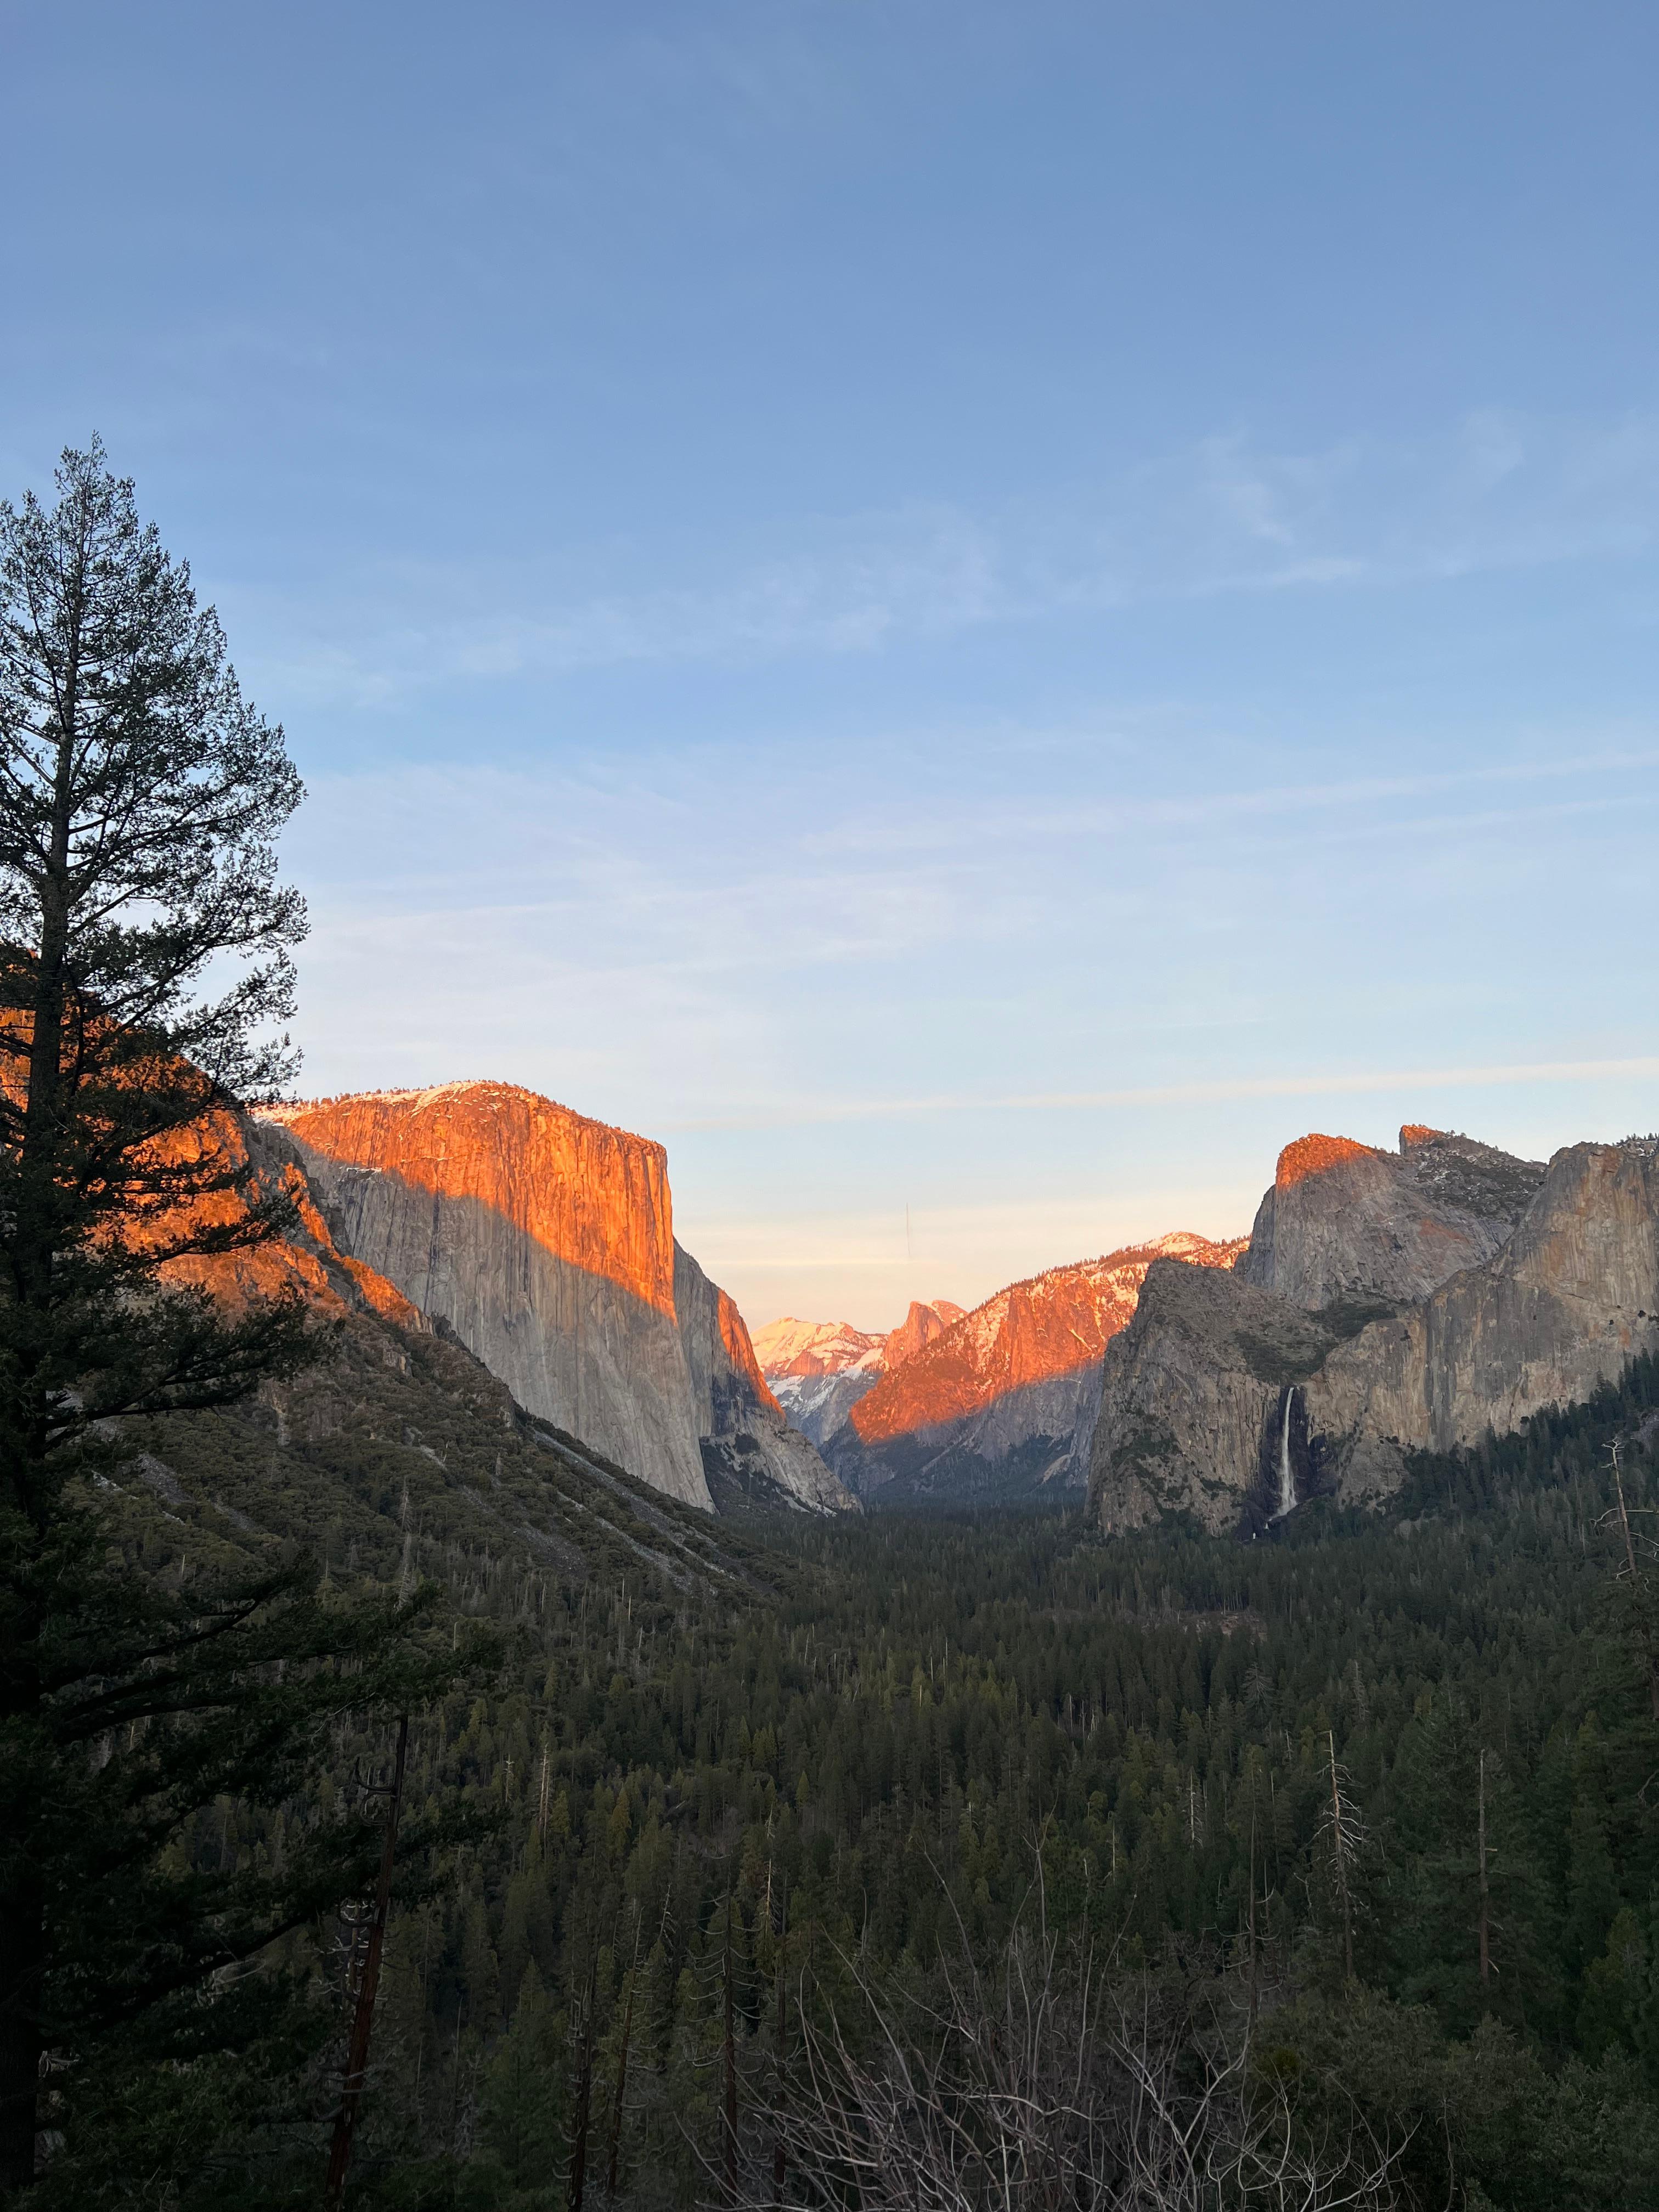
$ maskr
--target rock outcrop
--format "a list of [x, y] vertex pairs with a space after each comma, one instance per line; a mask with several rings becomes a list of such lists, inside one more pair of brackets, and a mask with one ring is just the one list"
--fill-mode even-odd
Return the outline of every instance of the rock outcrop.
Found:
[[949, 1300], [911, 1303], [905, 1321], [890, 1333], [872, 1334], [857, 1331], [847, 1323], [810, 1323], [787, 1317], [767, 1325], [756, 1337], [755, 1348], [769, 1384], [793, 1424], [821, 1449], [843, 1428], [854, 1405], [887, 1374], [942, 1335], [965, 1310]]
[[1652, 1140], [1567, 1147], [1542, 1169], [1457, 1138], [1408, 1127], [1397, 1168], [1378, 1166], [1388, 1156], [1321, 1139], [1287, 1148], [1245, 1257], [1231, 1277], [1206, 1276], [1172, 1261], [1151, 1267], [1133, 1323], [1108, 1347], [1091, 1462], [1091, 1497], [1109, 1531], [1186, 1514], [1209, 1529], [1254, 1531], [1314, 1494], [1370, 1502], [1399, 1486], [1411, 1450], [1447, 1450], [1515, 1427], [1539, 1407], [1583, 1400], [1638, 1352], [1659, 1349], [1659, 1163]]
[[1085, 1481], [1100, 1387], [1102, 1354], [1108, 1341], [1130, 1321], [1147, 1267], [1160, 1256], [1176, 1252], [1197, 1267], [1230, 1268], [1243, 1249], [1243, 1239], [1220, 1244], [1184, 1231], [1153, 1243], [1050, 1271], [1003, 1289], [891, 1368], [853, 1406], [846, 1425], [826, 1445], [826, 1455], [844, 1481], [864, 1495], [985, 1496]]
[[[740, 1316], [696, 1272], [716, 1302], [713, 1328], [726, 1363], [711, 1350], [706, 1298], [696, 1291], [689, 1332], [682, 1333], [666, 1156], [661, 1146], [507, 1084], [478, 1082], [359, 1095], [272, 1110], [293, 1145], [340, 1249], [388, 1279], [423, 1314], [444, 1321], [523, 1406], [665, 1492], [704, 1508], [710, 1506], [695, 1365], [702, 1375], [708, 1408], [735, 1405], [732, 1345], [748, 1346]], [[779, 1486], [814, 1506], [834, 1501], [836, 1486], [806, 1444], [773, 1439], [761, 1455]], [[711, 1437], [723, 1446], [753, 1427]]]
[[766, 1382], [742, 1316], [728, 1294], [710, 1281], [695, 1260], [675, 1243], [675, 1306], [690, 1376], [694, 1411], [705, 1474], [717, 1504], [734, 1494], [765, 1504], [782, 1504], [821, 1511], [857, 1510], [857, 1501], [842, 1487], [807, 1438], [791, 1425]]
[[[239, 1178], [251, 1170], [253, 1190], [282, 1192], [294, 1206], [297, 1218], [285, 1233], [215, 1254], [177, 1258], [164, 1263], [161, 1276], [168, 1285], [205, 1290], [219, 1301], [234, 1307], [296, 1292], [320, 1315], [333, 1321], [350, 1313], [373, 1312], [402, 1328], [426, 1331], [429, 1323], [392, 1282], [340, 1248], [318, 1206], [296, 1147], [283, 1129], [237, 1111], [223, 1110], [168, 1139], [171, 1157], [206, 1160]], [[238, 1228], [249, 1218], [241, 1188], [229, 1188], [192, 1200], [185, 1219], [204, 1229]], [[162, 1234], [171, 1233], [176, 1216], [167, 1215], [158, 1224]]]
[[1492, 1256], [1510, 1237], [1544, 1176], [1543, 1164], [1523, 1161], [1463, 1137], [1411, 1125], [1401, 1131], [1400, 1152], [1393, 1154], [1341, 1139], [1314, 1133], [1286, 1146], [1279, 1156], [1274, 1182], [1261, 1201], [1238, 1277], [1316, 1310], [1350, 1296], [1413, 1301], [1424, 1297], [1452, 1273]]

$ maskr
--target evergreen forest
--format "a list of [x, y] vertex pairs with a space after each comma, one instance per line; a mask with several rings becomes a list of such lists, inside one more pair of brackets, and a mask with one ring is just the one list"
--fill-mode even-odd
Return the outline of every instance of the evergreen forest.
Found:
[[[326, 1392], [279, 1385], [244, 1407], [150, 1424], [146, 1474], [115, 1502], [132, 1571], [182, 1582], [259, 1538], [319, 1555], [331, 1588], [386, 1595], [422, 1579], [435, 1607], [428, 1631], [462, 1656], [447, 1692], [412, 1716], [399, 1864], [348, 2202], [365, 2205], [589, 2208], [793, 2201], [786, 2146], [803, 2078], [919, 2035], [968, 1989], [992, 2015], [1031, 1957], [1154, 2010], [1176, 2072], [1238, 2061], [1307, 2141], [1382, 2147], [1384, 2201], [1412, 2205], [1635, 2207], [1659, 2201], [1659, 1623], [1650, 1571], [1659, 1371], [1644, 1360], [1595, 1401], [1455, 1460], [1424, 1460], [1385, 1510], [1362, 1515], [1318, 1500], [1253, 1544], [1170, 1531], [1105, 1542], [1081, 1510], [714, 1522], [656, 1497], [526, 1419], [453, 1341], [377, 1328], [345, 1351]], [[290, 2000], [231, 2074], [116, 2052], [97, 2153], [58, 2166], [64, 2202], [316, 2202], [337, 2094], [349, 1936], [325, 1914], [269, 1948], [256, 1972]], [[205, 1868], [268, 1868], [306, 1828], [344, 1818], [388, 1768], [390, 1728], [340, 1721], [306, 1790], [201, 1806], [170, 1847]], [[1235, 2191], [1098, 2202], [1256, 2203]], [[135, 2193], [136, 2136], [157, 2181]]]

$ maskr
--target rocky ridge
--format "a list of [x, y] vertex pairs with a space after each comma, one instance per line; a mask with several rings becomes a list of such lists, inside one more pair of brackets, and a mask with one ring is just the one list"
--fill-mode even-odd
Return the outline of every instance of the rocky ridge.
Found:
[[[758, 1486], [811, 1507], [849, 1503], [805, 1440], [793, 1436], [760, 1377], [740, 1316], [675, 1244], [665, 1153], [660, 1145], [593, 1121], [513, 1085], [481, 1082], [362, 1094], [270, 1109], [268, 1121], [283, 1129], [339, 1249], [387, 1279], [424, 1316], [445, 1322], [531, 1414], [556, 1425], [665, 1493], [705, 1509], [712, 1504], [704, 1449], [736, 1480], [736, 1460]], [[684, 1328], [676, 1292], [684, 1290], [689, 1308]]]
[[1450, 1274], [1492, 1257], [1509, 1237], [1544, 1176], [1543, 1164], [1523, 1161], [1474, 1140], [1410, 1124], [1401, 1130], [1399, 1152], [1390, 1153], [1340, 1138], [1313, 1134], [1285, 1147], [1256, 1216], [1247, 1251], [1237, 1266], [1238, 1277], [1315, 1310], [1352, 1295], [1412, 1302], [1425, 1297]]
[[1098, 1398], [1102, 1354], [1108, 1340], [1128, 1322], [1147, 1268], [1158, 1256], [1176, 1253], [1196, 1266], [1231, 1267], [1244, 1240], [1220, 1243], [1185, 1231], [1048, 1272], [1003, 1289], [887, 1367], [852, 1403], [843, 1424], [823, 1439], [824, 1455], [845, 1483], [863, 1496], [981, 1496], [1027, 1490], [1053, 1482], [1082, 1485]]
[[1091, 1465], [1091, 1498], [1108, 1531], [1187, 1514], [1210, 1529], [1254, 1532], [1315, 1494], [1368, 1503], [1399, 1486], [1411, 1450], [1449, 1450], [1514, 1428], [1540, 1407], [1582, 1401], [1638, 1352], [1659, 1348], [1659, 1167], [1651, 1139], [1566, 1147], [1543, 1167], [1456, 1135], [1408, 1126], [1397, 1156], [1320, 1136], [1286, 1147], [1244, 1256], [1231, 1277], [1206, 1275], [1172, 1259], [1150, 1267], [1133, 1322], [1107, 1348]]
[[[319, 1315], [333, 1322], [355, 1314], [373, 1314], [404, 1329], [428, 1332], [432, 1325], [390, 1280], [340, 1247], [320, 1210], [295, 1146], [283, 1129], [239, 1113], [217, 1112], [199, 1127], [175, 1136], [171, 1141], [239, 1174], [250, 1169], [261, 1186], [281, 1188], [295, 1207], [296, 1219], [283, 1235], [216, 1255], [179, 1258], [165, 1263], [161, 1277], [170, 1285], [204, 1290], [232, 1306], [296, 1292]], [[235, 1189], [228, 1189], [193, 1200], [190, 1215], [204, 1227], [234, 1226], [246, 1217], [242, 1198]]]
[[928, 1303], [912, 1301], [904, 1322], [887, 1334], [863, 1334], [846, 1323], [811, 1323], [787, 1317], [767, 1325], [755, 1336], [755, 1348], [767, 1380], [790, 1420], [820, 1449], [843, 1427], [854, 1405], [890, 1372], [939, 1338], [965, 1310], [952, 1302], [943, 1299]]

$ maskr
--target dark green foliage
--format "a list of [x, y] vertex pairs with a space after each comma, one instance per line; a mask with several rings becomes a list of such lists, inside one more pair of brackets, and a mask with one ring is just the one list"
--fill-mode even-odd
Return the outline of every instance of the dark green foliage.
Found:
[[[538, 1433], [455, 1346], [357, 1323], [337, 1368], [258, 1407], [192, 1417], [171, 1431], [181, 1516], [213, 1517], [201, 1494], [325, 1545], [337, 1573], [441, 1576], [466, 1611], [512, 1626], [520, 1643], [506, 1678], [447, 1697], [417, 1737], [411, 1803], [495, 1806], [506, 1825], [460, 1856], [445, 1887], [394, 1928], [386, 2033], [364, 2142], [362, 2202], [563, 2202], [586, 1995], [596, 2006], [586, 2202], [605, 2174], [629, 1991], [634, 2001], [618, 2148], [619, 2188], [630, 2203], [684, 2201], [708, 2185], [696, 2148], [720, 2169], [725, 1984], [732, 1984], [740, 2124], [752, 2134], [775, 2080], [778, 1962], [816, 2011], [860, 2017], [851, 1966], [877, 1991], [921, 1986], [962, 1942], [993, 1958], [1042, 1882], [1052, 1924], [1116, 1946], [1117, 1970], [1210, 1976], [1238, 2021], [1256, 1984], [1259, 2063], [1284, 2072], [1310, 2139], [1358, 2094], [1377, 2127], [1412, 2139], [1404, 2176], [1414, 2203], [1644, 2204], [1659, 2193], [1658, 1836], [1643, 1787], [1659, 1763], [1642, 1655], [1619, 1588], [1607, 1444], [1623, 1435], [1627, 1495], [1638, 1515], [1659, 1501], [1641, 1430], [1656, 1395], [1647, 1362], [1593, 1403], [1455, 1462], [1424, 1463], [1394, 1509], [1373, 1516], [1313, 1503], [1268, 1540], [1244, 1546], [1176, 1534], [1103, 1544], [1075, 1515], [710, 1524]], [[1348, 1984], [1328, 1818], [1332, 1754], [1356, 1832], [1347, 1873], [1356, 1983]], [[526, 2179], [526, 2145], [552, 2126], [567, 2130], [552, 2165]], [[1480, 1814], [1485, 1799], [1489, 1978], [1480, 1977]], [[523, 2056], [549, 2051], [540, 2093]]]

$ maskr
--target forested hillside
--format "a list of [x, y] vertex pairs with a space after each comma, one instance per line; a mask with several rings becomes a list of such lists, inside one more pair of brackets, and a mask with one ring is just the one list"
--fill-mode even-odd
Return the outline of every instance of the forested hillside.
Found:
[[[352, 2202], [525, 2206], [717, 2201], [771, 2157], [770, 2108], [804, 2031], [837, 2011], [853, 2040], [964, 1953], [993, 1967], [1016, 1923], [1093, 1937], [1114, 1976], [1138, 1975], [1251, 2048], [1307, 2127], [1360, 2124], [1395, 2149], [1404, 2203], [1644, 2205], [1659, 2193], [1659, 1694], [1652, 1686], [1659, 1619], [1644, 1567], [1659, 1375], [1640, 1362], [1618, 1390], [1459, 1461], [1421, 1461], [1407, 1493], [1376, 1517], [1315, 1503], [1252, 1546], [1175, 1533], [1104, 1543], [1074, 1515], [713, 1526], [545, 1439], [457, 1346], [374, 1323], [358, 1329], [332, 1381], [274, 1388], [258, 1406], [156, 1427], [147, 1490], [128, 1500], [135, 1567], [168, 1576], [262, 1528], [313, 1542], [342, 1579], [436, 1577], [457, 1612], [499, 1624], [506, 1658], [414, 1724], [408, 1827], [459, 1800], [485, 1818], [483, 1838], [404, 1876], [412, 1890], [392, 1923]], [[214, 2169], [240, 2201], [298, 2201], [319, 2164], [331, 2075], [315, 2061], [299, 2117], [273, 2057], [271, 2116]], [[198, 1825], [194, 1848], [210, 1859], [281, 1850], [280, 1826], [226, 1806]], [[324, 1800], [286, 1808], [290, 1824], [325, 1819], [387, 1746], [343, 1736]], [[339, 2003], [330, 1929], [287, 1939], [319, 2015]], [[1618, 1438], [1631, 1516], [1627, 1553], [1607, 1447]]]

